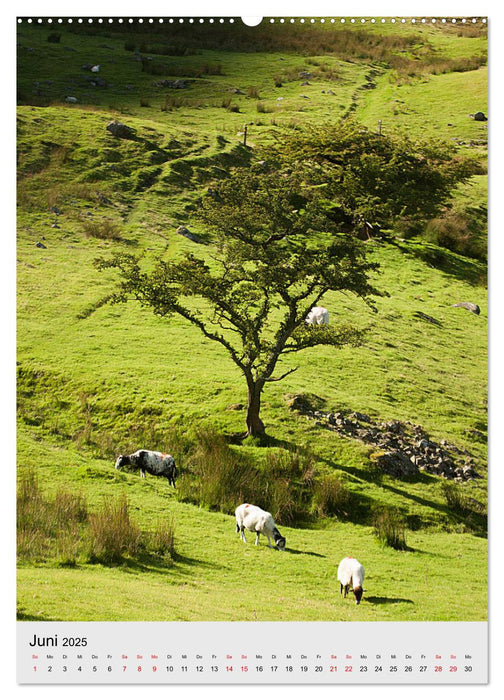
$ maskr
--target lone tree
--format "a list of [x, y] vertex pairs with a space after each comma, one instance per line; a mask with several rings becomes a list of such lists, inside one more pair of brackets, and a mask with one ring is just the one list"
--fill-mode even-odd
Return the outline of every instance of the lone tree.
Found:
[[[142, 270], [139, 258], [123, 254], [98, 262], [101, 267], [117, 268], [121, 274], [116, 301], [135, 299], [161, 317], [178, 314], [197, 327], [208, 338], [222, 345], [244, 376], [248, 388], [247, 435], [262, 437], [266, 430], [260, 414], [262, 392], [268, 382], [279, 381], [298, 368], [278, 369], [279, 361], [288, 355], [319, 345], [341, 346], [361, 343], [364, 332], [345, 322], [312, 327], [304, 322], [308, 313], [330, 290], [353, 293], [375, 310], [373, 297], [384, 294], [374, 287], [370, 278], [379, 265], [366, 259], [367, 247], [352, 234], [370, 203], [379, 200], [376, 184], [369, 176], [369, 168], [354, 166], [348, 175], [337, 157], [339, 143], [322, 153], [307, 139], [300, 138], [271, 151], [271, 164], [262, 162], [248, 169], [237, 170], [219, 186], [217, 194], [202, 200], [200, 215], [213, 239], [211, 248], [201, 258], [189, 252], [178, 259], [159, 260], [151, 271]], [[406, 205], [398, 201], [392, 183], [387, 181], [387, 206], [382, 210], [401, 213]], [[361, 158], [383, 146], [369, 133], [366, 139], [360, 139], [358, 148]], [[383, 170], [394, 151], [391, 146], [387, 152], [374, 153], [373, 170], [378, 168], [381, 157]], [[339, 145], [342, 150], [352, 147], [350, 136], [343, 130]], [[425, 180], [424, 156], [420, 156], [422, 188]], [[400, 164], [393, 171], [393, 178], [402, 177]], [[439, 166], [429, 165], [431, 176], [438, 173]], [[352, 205], [359, 215], [355, 221], [350, 218]], [[410, 175], [416, 170], [408, 166]]]

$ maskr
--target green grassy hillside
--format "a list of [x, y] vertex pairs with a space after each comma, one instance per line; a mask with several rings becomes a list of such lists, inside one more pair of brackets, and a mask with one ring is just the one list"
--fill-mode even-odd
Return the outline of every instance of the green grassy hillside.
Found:
[[[220, 28], [188, 38], [180, 28], [150, 33], [22, 25], [18, 34], [18, 467], [21, 474], [34, 473], [48, 502], [64, 490], [85, 500], [89, 518], [108, 500], [127, 495], [131, 518], [144, 533], [153, 532], [161, 520], [174, 523], [175, 551], [165, 558], [148, 546], [110, 566], [89, 557], [87, 521], [78, 523], [70, 546], [53, 533], [39, 550], [20, 555], [18, 574], [19, 619], [135, 620], [486, 620], [487, 361], [486, 224], [486, 124], [468, 116], [486, 109], [485, 35], [481, 28], [390, 26], [264, 28], [251, 45], [248, 30], [237, 38]], [[247, 385], [223, 351], [181, 318], [160, 319], [135, 304], [108, 304], [117, 282], [113, 272], [97, 269], [94, 259], [121, 252], [171, 258], [188, 251], [211, 257], [212, 250], [176, 233], [181, 224], [205, 239], [196, 217], [199, 198], [234, 167], [247, 167], [257, 149], [298, 128], [352, 116], [367, 127], [406, 133], [414, 140], [433, 136], [456, 145], [456, 158], [470, 158], [479, 173], [457, 188], [444, 211], [414, 238], [397, 231], [366, 243], [370, 258], [381, 263], [376, 285], [390, 294], [377, 300], [378, 315], [346, 294], [328, 294], [324, 301], [332, 316], [369, 329], [365, 343], [357, 348], [314, 347], [282, 362], [282, 372], [299, 365], [298, 371], [265, 389], [262, 415], [271, 442], [267, 448], [235, 441], [244, 424]], [[289, 409], [291, 395], [315, 395], [324, 412], [367, 413], [373, 421], [401, 421], [419, 425], [439, 445], [444, 439], [472, 462], [479, 477], [457, 485], [450, 498], [445, 479], [422, 471], [414, 478], [400, 480], [376, 471], [376, 447], [328, 429], [323, 422]], [[234, 442], [222, 458], [240, 460], [265, 479], [279, 503], [277, 523], [288, 542], [284, 553], [242, 542], [236, 534], [232, 507], [198, 497], [202, 484], [194, 465], [205, 466], [201, 429]], [[176, 491], [162, 480], [114, 471], [115, 456], [143, 447], [173, 452], [181, 471]], [[340, 558], [351, 553], [366, 566], [366, 592], [361, 606], [340, 600], [335, 572]], [[406, 549], [398, 551], [378, 543], [373, 530], [375, 512], [388, 508], [398, 512], [405, 527]], [[335, 475], [345, 498], [332, 514], [317, 509], [317, 488]], [[134, 140], [115, 139], [105, 128], [115, 118], [136, 130]], [[166, 79], [194, 81], [181, 90], [158, 85]], [[464, 300], [480, 305], [479, 316], [452, 305]], [[299, 512], [285, 506], [290, 493], [300, 493]], [[88, 66], [97, 64], [102, 82], [94, 85]], [[235, 496], [246, 502], [255, 493], [250, 485]], [[295, 472], [293, 455], [302, 460], [302, 470]]]

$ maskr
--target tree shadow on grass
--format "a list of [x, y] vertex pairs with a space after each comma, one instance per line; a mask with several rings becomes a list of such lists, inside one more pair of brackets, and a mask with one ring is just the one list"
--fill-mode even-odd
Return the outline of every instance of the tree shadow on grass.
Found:
[[[383, 473], [377, 469], [371, 467], [367, 469], [345, 465], [339, 463], [321, 456], [309, 449], [305, 449], [287, 440], [279, 439], [266, 434], [258, 446], [275, 447], [302, 454], [311, 455], [318, 461], [325, 463], [329, 468], [343, 472], [354, 483], [371, 484], [400, 496], [405, 502], [412, 501], [437, 513], [453, 524], [464, 524], [473, 535], [483, 538], [487, 538], [487, 517], [485, 513], [478, 513], [475, 509], [467, 508], [462, 512], [456, 512], [449, 506], [406, 491], [406, 490], [385, 482]], [[337, 514], [339, 519], [365, 525], [371, 525], [373, 521], [372, 510], [377, 501], [361, 492], [351, 490], [349, 495], [350, 501], [345, 511]], [[439, 478], [424, 472], [420, 472], [416, 475], [400, 480], [404, 485], [411, 484], [421, 484], [430, 485], [437, 482]], [[421, 517], [410, 514], [407, 517], [407, 526], [413, 530], [421, 529], [423, 524]], [[226, 440], [235, 444], [242, 444], [245, 437], [243, 433], [231, 435], [226, 435]], [[421, 551], [408, 548], [408, 551]]]
[[423, 241], [404, 241], [400, 242], [396, 239], [392, 243], [403, 252], [420, 259], [427, 264], [440, 270], [446, 274], [474, 285], [482, 285], [486, 284], [487, 272], [487, 267], [485, 263], [479, 260], [461, 255], [434, 244]]
[[381, 487], [394, 493], [404, 499], [412, 500], [420, 505], [428, 507], [447, 517], [449, 521], [459, 524], [464, 523], [473, 535], [487, 539], [488, 527], [486, 514], [477, 512], [468, 508], [461, 512], [456, 512], [447, 505], [441, 504], [424, 498], [415, 494], [412, 494], [390, 484], [382, 484]]

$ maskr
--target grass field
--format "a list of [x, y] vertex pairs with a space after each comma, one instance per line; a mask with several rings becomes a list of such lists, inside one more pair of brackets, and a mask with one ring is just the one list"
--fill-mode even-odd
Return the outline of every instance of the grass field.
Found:
[[[58, 27], [59, 41], [48, 41], [49, 28], [21, 25], [18, 37], [18, 224], [17, 253], [18, 351], [18, 470], [36, 473], [45, 497], [51, 500], [60, 488], [83, 497], [91, 514], [119, 495], [126, 494], [132, 518], [143, 532], [151, 532], [162, 519], [174, 522], [175, 552], [168, 560], [146, 551], [112, 566], [89, 561], [82, 527], [77, 534], [77, 556], [70, 567], [49, 545], [46, 553], [18, 558], [18, 619], [66, 620], [486, 620], [486, 542], [487, 456], [486, 123], [474, 121], [468, 114], [486, 110], [486, 37], [475, 28], [391, 26], [295, 28], [287, 38], [266, 27], [252, 53], [246, 35], [233, 46], [227, 34], [219, 37], [221, 48], [199, 46], [198, 33], [183, 56], [178, 49], [185, 36], [108, 31], [87, 33]], [[378, 300], [378, 315], [348, 295], [329, 293], [323, 301], [335, 319], [348, 319], [369, 332], [360, 348], [317, 347], [292, 356], [281, 365], [282, 372], [299, 365], [297, 372], [265, 388], [262, 416], [271, 439], [270, 446], [230, 445], [230, 452], [261, 472], [267, 471], [269, 454], [288, 461], [296, 453], [309, 461], [313, 474], [303, 485], [307, 518], [277, 523], [288, 544], [284, 553], [238, 539], [231, 508], [219, 511], [186, 498], [162, 480], [114, 471], [115, 455], [143, 447], [173, 452], [183, 478], [189, 478], [193, 456], [186, 447], [202, 427], [228, 437], [244, 429], [246, 384], [223, 350], [178, 316], [163, 320], [134, 304], [106, 304], [117, 283], [113, 272], [98, 270], [93, 260], [119, 251], [171, 259], [189, 251], [210, 258], [212, 251], [175, 233], [181, 224], [204, 236], [196, 217], [199, 198], [234, 166], [246, 166], [251, 154], [292, 130], [349, 117], [366, 126], [408, 134], [413, 140], [434, 137], [455, 144], [457, 158], [471, 158], [480, 172], [458, 187], [441, 217], [466, 228], [465, 249], [451, 236], [447, 247], [440, 245], [439, 221], [413, 239], [394, 231], [389, 242], [378, 238], [367, 243], [370, 258], [381, 263], [376, 285], [390, 294]], [[327, 411], [363, 412], [375, 419], [418, 423], [436, 441], [446, 440], [469, 454], [480, 477], [459, 485], [463, 507], [447, 502], [443, 478], [424, 473], [405, 481], [375, 472], [371, 447], [340, 435], [288, 408], [289, 395], [316, 394]], [[349, 495], [350, 506], [334, 517], [318, 517], [310, 505], [315, 485], [330, 474], [338, 477]], [[340, 600], [336, 572], [340, 558], [351, 553], [367, 568], [363, 604]], [[393, 507], [406, 523], [406, 549], [400, 552], [378, 543], [373, 530], [373, 512]], [[135, 140], [114, 139], [104, 128], [114, 118], [137, 130]], [[160, 87], [155, 83], [165, 78], [193, 80], [185, 90]], [[92, 85], [86, 64], [99, 65], [105, 85]], [[479, 304], [480, 316], [451, 305], [463, 300]], [[301, 489], [301, 477], [281, 476], [277, 483]], [[248, 148], [242, 147], [244, 124], [248, 124]], [[136, 54], [151, 57], [147, 70]], [[303, 70], [312, 75], [301, 87]]]

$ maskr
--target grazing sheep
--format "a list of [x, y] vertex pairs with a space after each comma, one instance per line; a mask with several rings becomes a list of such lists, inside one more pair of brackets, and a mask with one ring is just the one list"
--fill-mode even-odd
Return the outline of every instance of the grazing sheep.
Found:
[[325, 325], [329, 324], [329, 313], [327, 309], [320, 306], [312, 307], [305, 320], [307, 324], [315, 325]]
[[175, 487], [175, 479], [177, 472], [174, 458], [169, 454], [147, 450], [138, 450], [134, 453], [129, 455], [120, 455], [115, 464], [115, 468], [120, 470], [125, 466], [129, 466], [135, 469], [139, 469], [142, 478], [145, 478], [145, 472], [153, 475], [166, 477], [171, 485]]
[[340, 583], [340, 595], [344, 591], [344, 597], [346, 598], [349, 589], [351, 586], [356, 600], [356, 604], [358, 605], [362, 597], [363, 591], [362, 585], [364, 580], [365, 572], [363, 567], [354, 557], [345, 557], [340, 563], [338, 569], [337, 578]]
[[236, 522], [236, 533], [240, 532], [240, 537], [244, 543], [246, 541], [244, 531], [245, 528], [252, 532], [256, 532], [256, 539], [255, 543], [257, 546], [259, 539], [259, 533], [265, 535], [268, 539], [269, 546], [271, 549], [271, 537], [273, 537], [276, 545], [279, 550], [285, 550], [286, 538], [282, 537], [275, 524], [271, 514], [254, 505], [248, 504], [242, 504], [235, 510]]

